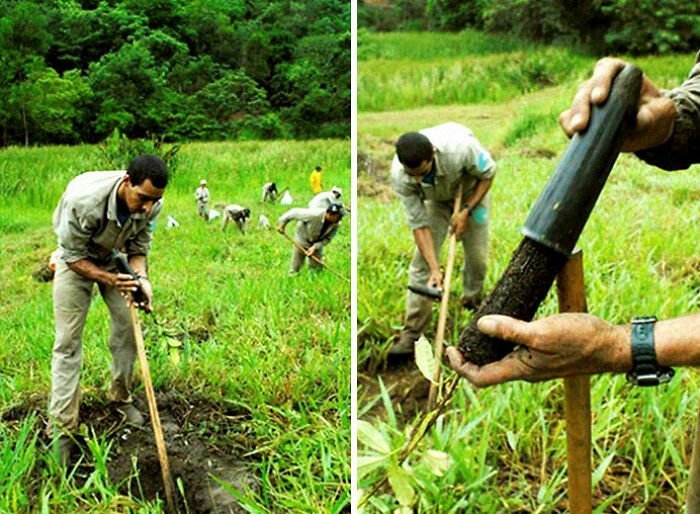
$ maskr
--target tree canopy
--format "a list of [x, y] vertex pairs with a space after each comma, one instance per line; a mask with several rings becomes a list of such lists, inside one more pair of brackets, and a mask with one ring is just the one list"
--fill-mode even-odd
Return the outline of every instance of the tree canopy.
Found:
[[79, 143], [100, 141], [116, 129], [130, 137], [158, 137], [173, 141], [266, 138], [350, 137], [350, 2], [337, 0], [308, 0], [301, 2], [285, 0], [9, 0], [0, 3], [0, 85], [6, 93], [0, 97], [1, 144]]
[[436, 30], [455, 31], [471, 28], [520, 36], [526, 39], [548, 43], [555, 42], [583, 46], [595, 53], [614, 53], [651, 54], [694, 51], [700, 46], [700, 3], [696, 0], [480, 0], [466, 2], [459, 0], [359, 0], [358, 25], [363, 28], [385, 31], [390, 30]]

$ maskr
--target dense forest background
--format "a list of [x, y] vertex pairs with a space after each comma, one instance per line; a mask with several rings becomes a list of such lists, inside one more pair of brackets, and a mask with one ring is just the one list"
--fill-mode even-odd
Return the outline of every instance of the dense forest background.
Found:
[[564, 44], [597, 54], [609, 53], [650, 54], [693, 51], [700, 48], [700, 2], [696, 0], [416, 0], [360, 0], [358, 14], [358, 27], [379, 31], [419, 30], [457, 31], [470, 28], [517, 36], [539, 42]]
[[283, 0], [6, 0], [0, 2], [0, 139], [1, 145], [22, 144], [97, 142], [117, 130], [128, 137], [160, 138], [166, 141], [279, 138], [350, 137], [350, 2], [341, 0], [306, 0], [302, 2]]

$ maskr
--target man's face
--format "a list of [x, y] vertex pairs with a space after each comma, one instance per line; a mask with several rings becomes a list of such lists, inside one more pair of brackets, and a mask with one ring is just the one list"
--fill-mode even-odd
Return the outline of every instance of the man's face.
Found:
[[336, 213], [326, 212], [325, 218], [328, 222], [333, 224], [338, 223], [341, 219], [341, 215], [340, 213]]
[[426, 175], [431, 171], [432, 167], [433, 160], [429, 159], [421, 162], [417, 167], [413, 168], [403, 165], [405, 173], [412, 177], [416, 179], [417, 183], [421, 181], [422, 177]]
[[124, 198], [130, 213], [150, 213], [155, 203], [160, 200], [164, 193], [164, 188], [158, 188], [153, 185], [150, 179], [145, 179], [140, 185], [132, 185], [128, 174], [124, 180]]

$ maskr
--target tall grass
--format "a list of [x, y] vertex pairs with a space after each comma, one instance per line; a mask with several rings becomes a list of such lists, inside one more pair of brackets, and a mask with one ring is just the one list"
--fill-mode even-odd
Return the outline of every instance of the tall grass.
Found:
[[[328, 273], [312, 273], [306, 268], [297, 276], [287, 277], [291, 245], [276, 232], [256, 229], [257, 216], [264, 213], [273, 224], [288, 207], [260, 204], [260, 187], [271, 179], [290, 190], [296, 206], [304, 206], [311, 196], [307, 175], [316, 164], [324, 167], [324, 186], [339, 185], [349, 198], [350, 166], [349, 145], [345, 141], [319, 140], [302, 142], [256, 142], [183, 145], [178, 169], [165, 192], [163, 211], [155, 233], [149, 265], [155, 293], [154, 308], [159, 326], [183, 339], [179, 359], [173, 360], [166, 340], [149, 318], [143, 321], [155, 388], [234, 405], [251, 414], [228, 438], [235, 438], [245, 448], [251, 466], [263, 485], [259, 493], [246, 493], [248, 503], [268, 512], [335, 512], [349, 501], [350, 369], [349, 284]], [[5, 293], [0, 308], [0, 411], [22, 402], [29, 393], [48, 395], [53, 327], [51, 285], [33, 281], [30, 274], [44, 263], [56, 244], [51, 229], [51, 214], [67, 182], [80, 172], [102, 167], [94, 147], [76, 147], [12, 148], [0, 151], [0, 180], [13, 186], [0, 192], [0, 251], [5, 258], [0, 270], [0, 287]], [[105, 401], [105, 388], [109, 384], [108, 313], [101, 301], [94, 301], [84, 333], [84, 358], [81, 387], [97, 401]], [[52, 475], [43, 490], [26, 472], [15, 488], [31, 500], [25, 511], [38, 511], [42, 502], [51, 512], [113, 512], [96, 496], [82, 494]], [[203, 177], [208, 181], [212, 196], [211, 204], [235, 202], [250, 207], [252, 216], [246, 235], [233, 226], [222, 232], [219, 218], [207, 225], [197, 217], [193, 192]], [[349, 276], [350, 252], [349, 220], [345, 221], [325, 254], [328, 265]], [[21, 430], [6, 431], [9, 445], [21, 438]], [[166, 216], [176, 217], [181, 227], [166, 230]], [[139, 503], [143, 512], [160, 512], [162, 506]], [[100, 440], [95, 448], [103, 456], [107, 443]], [[42, 452], [35, 457], [43, 463], [50, 457]]]
[[[411, 109], [431, 105], [444, 105], [506, 102], [520, 95], [550, 86], [580, 81], [589, 75], [596, 58], [564, 47], [549, 47], [542, 45], [521, 45], [514, 38], [487, 35], [474, 31], [466, 31], [458, 34], [418, 33], [362, 33], [359, 42], [358, 91], [358, 112], [375, 112]], [[695, 59], [691, 54], [656, 58], [634, 59], [660, 87], [670, 87], [686, 76]]]
[[[565, 428], [561, 380], [537, 384], [514, 383], [479, 391], [464, 383], [422, 444], [394, 476], [402, 476], [369, 502], [365, 512], [393, 512], [410, 504], [416, 512], [566, 512], [566, 475]], [[588, 311], [615, 323], [626, 323], [634, 315], [654, 313], [661, 319], [696, 312], [700, 301], [699, 245], [693, 234], [700, 217], [695, 170], [670, 174], [648, 167], [632, 156], [621, 156], [578, 243], [583, 250]], [[596, 513], [680, 512], [687, 486], [690, 450], [698, 405], [698, 375], [693, 369], [682, 369], [672, 383], [654, 390], [633, 389], [622, 376], [603, 375], [592, 378], [594, 503]], [[360, 148], [378, 158], [391, 153], [389, 143], [402, 132], [448, 119], [467, 123], [496, 155], [498, 170], [492, 191], [492, 226], [487, 290], [494, 286], [522, 237], [518, 232], [531, 206], [554, 169], [567, 143], [556, 122], [556, 114], [566, 105], [578, 85], [578, 77], [567, 77], [559, 88], [537, 92], [494, 105], [435, 107], [382, 114], [368, 113], [358, 116]], [[402, 322], [407, 271], [414, 244], [399, 201], [384, 203], [374, 198], [359, 198], [358, 321], [361, 367], [369, 376], [379, 365]], [[391, 469], [391, 454], [404, 446], [413, 421], [385, 390], [376, 398], [361, 388], [360, 415], [376, 432], [360, 441], [360, 490], [367, 490]], [[690, 67], [687, 56], [643, 60], [642, 67], [659, 73], [664, 87], [678, 82]], [[556, 312], [556, 299], [551, 294], [540, 309], [539, 317]], [[449, 313], [464, 326], [470, 317], [455, 304]], [[446, 339], [455, 344], [459, 326]], [[463, 264], [459, 252], [455, 270]]]

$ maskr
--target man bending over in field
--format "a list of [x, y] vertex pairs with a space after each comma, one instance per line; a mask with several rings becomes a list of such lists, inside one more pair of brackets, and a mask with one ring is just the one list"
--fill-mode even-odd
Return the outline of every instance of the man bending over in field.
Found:
[[[415, 250], [409, 269], [410, 284], [442, 288], [442, 276], [438, 257], [449, 228], [455, 232], [457, 240], [461, 240], [464, 250], [465, 261], [463, 272], [462, 303], [465, 308], [476, 309], [481, 302], [483, 285], [487, 269], [490, 197], [488, 193], [496, 171], [496, 166], [491, 156], [467, 127], [451, 122], [427, 129], [403, 134], [396, 143], [396, 151], [391, 170], [393, 188], [402, 200], [407, 220], [415, 241]], [[406, 298], [406, 310], [404, 326], [400, 340], [389, 350], [392, 355], [413, 354], [415, 343], [428, 325], [432, 311], [432, 301], [408, 290]], [[455, 218], [451, 219], [458, 186], [462, 184], [461, 210]]]
[[[73, 179], [68, 185], [54, 213], [53, 227], [58, 239], [60, 257], [57, 263], [53, 292], [56, 335], [52, 359], [51, 397], [49, 407], [49, 434], [58, 437], [59, 460], [64, 466], [69, 463], [74, 444], [71, 435], [78, 427], [80, 394], [79, 385], [82, 356], [82, 334], [91, 300], [93, 285], [97, 284], [100, 293], [110, 313], [110, 329], [109, 346], [112, 356], [112, 380], [109, 396], [115, 408], [127, 422], [139, 425], [145, 420], [132, 402], [132, 380], [136, 348], [128, 305], [126, 299], [139, 286], [149, 300], [141, 308], [151, 312], [152, 289], [148, 277], [147, 257], [155, 224], [162, 207], [162, 197], [169, 178], [166, 165], [160, 158], [150, 155], [142, 155], [132, 160], [127, 171], [109, 171], [87, 172]], [[115, 249], [125, 254], [140, 280], [134, 282], [129, 275], [118, 273], [111, 254]]]
[[309, 257], [309, 268], [314, 269], [320, 269], [321, 265], [312, 256], [322, 262], [325, 246], [332, 240], [336, 233], [345, 211], [341, 203], [332, 203], [326, 209], [320, 208], [293, 208], [280, 217], [278, 221], [278, 231], [284, 235], [286, 226], [291, 220], [297, 220], [297, 225], [294, 240], [304, 251], [295, 246], [293, 250], [289, 274], [294, 274], [298, 272], [303, 264], [306, 257]]

